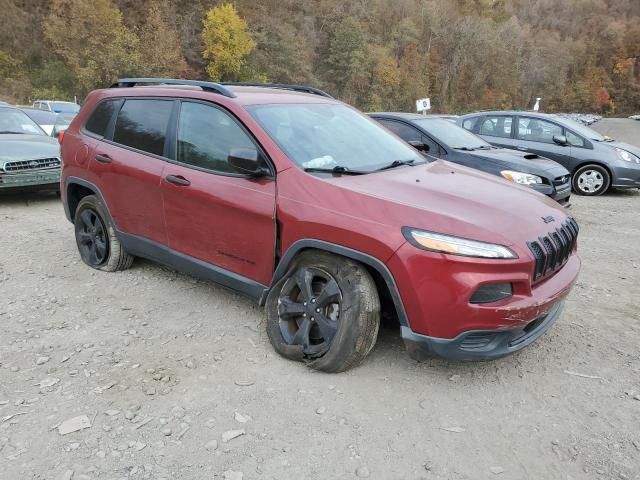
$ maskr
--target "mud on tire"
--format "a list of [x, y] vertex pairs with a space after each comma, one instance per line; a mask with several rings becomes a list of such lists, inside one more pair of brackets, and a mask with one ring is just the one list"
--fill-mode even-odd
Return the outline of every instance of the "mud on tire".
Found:
[[342, 372], [359, 364], [368, 354], [376, 342], [380, 321], [380, 302], [373, 278], [363, 265], [347, 258], [316, 250], [306, 250], [297, 257], [288, 272], [272, 289], [266, 301], [267, 331], [270, 341], [278, 353], [287, 358], [305, 362], [311, 368], [326, 372]]

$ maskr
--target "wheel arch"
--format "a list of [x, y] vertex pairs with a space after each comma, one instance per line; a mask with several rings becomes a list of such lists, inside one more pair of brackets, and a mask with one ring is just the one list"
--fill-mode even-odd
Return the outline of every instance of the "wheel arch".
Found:
[[266, 299], [271, 289], [278, 281], [282, 279], [301, 252], [312, 249], [323, 251], [355, 260], [365, 266], [374, 279], [381, 302], [388, 300], [401, 326], [408, 326], [408, 319], [393, 275], [383, 262], [369, 254], [336, 244], [316, 239], [301, 239], [291, 245], [280, 259], [273, 275], [270, 287], [264, 290], [259, 302], [261, 306], [266, 303]]
[[65, 214], [68, 220], [73, 223], [78, 205], [83, 198], [89, 195], [95, 195], [104, 206], [111, 222], [115, 226], [109, 209], [99, 188], [94, 184], [83, 179], [75, 177], [70, 177], [66, 180], [65, 189], [65, 199], [64, 206]]
[[603, 162], [595, 160], [586, 160], [581, 162], [577, 165], [576, 165], [571, 173], [572, 177], [580, 168], [590, 165], [595, 165], [604, 168], [608, 173], [610, 177], [611, 182], [613, 182], [613, 176], [611, 168]]

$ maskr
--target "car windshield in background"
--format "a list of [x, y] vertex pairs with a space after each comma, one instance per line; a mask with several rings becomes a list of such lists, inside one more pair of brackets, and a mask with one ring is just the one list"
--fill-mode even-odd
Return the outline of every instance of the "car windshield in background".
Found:
[[51, 102], [51, 108], [53, 112], [58, 113], [78, 113], [80, 108], [77, 104], [72, 103], [68, 102]]
[[454, 149], [463, 149], [467, 150], [484, 149], [492, 148], [490, 144], [474, 134], [446, 120], [437, 118], [413, 119], [412, 122], [421, 127], [434, 138]]
[[0, 108], [0, 134], [20, 134], [43, 135], [47, 134], [32, 120], [23, 112], [20, 110], [8, 108]]
[[425, 159], [402, 141], [377, 124], [346, 106], [333, 104], [269, 104], [246, 107], [251, 114], [286, 154], [298, 165], [304, 169], [329, 169], [340, 167], [355, 171], [363, 171], [370, 172], [397, 162], [394, 166], [400, 166], [406, 163], [425, 163]]
[[599, 141], [607, 141], [601, 134], [590, 128], [585, 126], [578, 122], [572, 119], [568, 118], [564, 118], [563, 121], [565, 124], [565, 126], [572, 130], [576, 133], [582, 136], [592, 140]]
[[55, 123], [55, 125], [70, 125], [72, 121], [76, 116], [78, 114], [74, 113], [60, 113], [59, 115], [58, 113]]

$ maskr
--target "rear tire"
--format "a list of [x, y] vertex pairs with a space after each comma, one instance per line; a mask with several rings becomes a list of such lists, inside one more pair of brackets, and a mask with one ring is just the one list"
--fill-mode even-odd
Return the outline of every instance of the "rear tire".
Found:
[[105, 207], [96, 196], [90, 195], [83, 198], [79, 203], [74, 216], [74, 220], [76, 241], [81, 258], [89, 266], [98, 270], [111, 272], [128, 269], [133, 261], [134, 257], [126, 252], [117, 237], [109, 216]]
[[574, 172], [572, 182], [574, 192], [579, 195], [586, 196], [596, 196], [601, 195], [609, 189], [611, 181], [609, 172], [602, 166], [594, 164], [590, 164], [581, 167]]
[[286, 275], [272, 289], [266, 301], [267, 332], [272, 345], [279, 354], [286, 358], [305, 362], [311, 369], [332, 373], [345, 371], [361, 363], [374, 346], [377, 338], [380, 321], [380, 302], [373, 278], [361, 264], [346, 258], [315, 250], [308, 250], [299, 255]]

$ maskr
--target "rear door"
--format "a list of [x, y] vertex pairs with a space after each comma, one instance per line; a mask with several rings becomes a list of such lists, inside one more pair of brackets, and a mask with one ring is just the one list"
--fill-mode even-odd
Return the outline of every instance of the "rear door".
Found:
[[175, 102], [171, 100], [128, 98], [118, 104], [119, 109], [114, 113], [115, 119], [111, 124], [104, 138], [99, 139], [89, 156], [90, 170], [96, 175], [98, 185], [103, 195], [118, 229], [122, 232], [163, 244], [167, 243], [160, 187], [164, 167], [165, 145], [172, 110]]
[[564, 135], [564, 130], [562, 126], [548, 120], [534, 117], [523, 116], [519, 116], [518, 119], [516, 132], [517, 146], [519, 150], [543, 156], [558, 162], [566, 168], [570, 167], [571, 150], [570, 146], [560, 146], [553, 141], [553, 136], [560, 136]]
[[474, 127], [474, 132], [491, 144], [495, 146], [506, 148], [516, 148], [517, 146], [514, 136], [514, 120], [512, 116], [506, 115], [488, 115], [481, 118]]
[[228, 163], [227, 159], [233, 149], [247, 148], [260, 150], [259, 146], [240, 122], [226, 110], [214, 104], [195, 101], [182, 101], [177, 119], [172, 162], [167, 165], [161, 187], [169, 245], [173, 250], [266, 285], [270, 283], [273, 271], [275, 242], [275, 208], [276, 184], [274, 178], [254, 178], [238, 173]]

